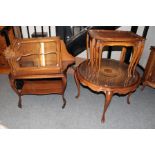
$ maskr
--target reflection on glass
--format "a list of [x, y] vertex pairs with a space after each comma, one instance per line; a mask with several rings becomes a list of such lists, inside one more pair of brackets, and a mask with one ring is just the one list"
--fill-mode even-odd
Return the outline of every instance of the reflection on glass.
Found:
[[18, 50], [19, 54], [20, 53], [22, 52], [23, 54], [19, 60], [17, 60], [19, 63], [20, 67], [50, 67], [58, 66], [58, 59], [56, 43], [54, 42], [45, 42], [47, 43], [41, 42], [33, 43], [26, 44], [28, 43], [22, 43], [22, 45]]

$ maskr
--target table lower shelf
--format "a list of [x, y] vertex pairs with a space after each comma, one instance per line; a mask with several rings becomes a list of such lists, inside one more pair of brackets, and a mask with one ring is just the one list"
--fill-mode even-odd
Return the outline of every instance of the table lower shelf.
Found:
[[62, 79], [52, 79], [46, 80], [42, 79], [44, 80], [24, 80], [24, 84], [22, 89], [22, 93], [21, 93], [22, 95], [31, 94], [39, 94], [37, 95], [41, 94], [39, 95], [44, 94], [53, 94], [51, 93], [61, 94], [63, 93], [64, 87], [62, 81]]

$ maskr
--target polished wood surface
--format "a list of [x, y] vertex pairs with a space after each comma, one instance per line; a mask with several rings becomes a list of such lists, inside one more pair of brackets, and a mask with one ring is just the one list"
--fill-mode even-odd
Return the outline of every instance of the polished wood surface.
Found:
[[[140, 78], [139, 74], [136, 70], [133, 76], [129, 79], [131, 80], [127, 80], [128, 69], [128, 65], [124, 63], [120, 63], [119, 61], [106, 59], [102, 59], [100, 71], [96, 71], [89, 65], [88, 64], [88, 60], [87, 60], [80, 64], [81, 65], [77, 68], [78, 72], [78, 76], [80, 76], [84, 79], [88, 81], [91, 85], [95, 87], [97, 86], [98, 87], [98, 91], [104, 91], [105, 89], [109, 90], [110, 88], [114, 92], [118, 90], [115, 90], [116, 87], [122, 89], [120, 88], [125, 88], [134, 84], [138, 82]], [[93, 90], [93, 87], [92, 88]], [[95, 88], [94, 89], [95, 91]]]
[[18, 107], [19, 105], [20, 109], [22, 106], [21, 101], [21, 97], [22, 95], [33, 94], [39, 94], [37, 95], [46, 94], [50, 94], [54, 93], [63, 95], [62, 96], [63, 102], [64, 102], [63, 107], [64, 108], [66, 104], [66, 101], [64, 97], [64, 94], [67, 82], [67, 78], [66, 74], [68, 67], [74, 63], [74, 58], [70, 55], [66, 49], [64, 42], [57, 37], [52, 37], [48, 38], [26, 39], [15, 39], [11, 45], [11, 46], [6, 49], [4, 53], [5, 56], [10, 66], [10, 71], [11, 69], [9, 76], [11, 86], [15, 92], [16, 92], [19, 97]]
[[151, 52], [146, 66], [143, 77], [142, 81], [143, 85], [143, 90], [145, 86], [149, 86], [153, 88], [155, 88], [155, 46], [152, 46], [151, 48]]
[[116, 30], [118, 31], [108, 30], [89, 30], [89, 33], [91, 37], [96, 39], [99, 40], [103, 40], [104, 37], [104, 41], [122, 41], [120, 42], [125, 41], [123, 42], [128, 41], [135, 41], [139, 40], [141, 41], [142, 39], [143, 38], [134, 33], [127, 31], [120, 31]]
[[[94, 91], [99, 92], [104, 92], [105, 96], [105, 101], [104, 108], [101, 121], [104, 122], [105, 120], [105, 114], [112, 98], [113, 94], [128, 94], [127, 103], [130, 104], [129, 98], [139, 85], [141, 80], [139, 73], [135, 70], [138, 63], [144, 47], [144, 38], [130, 32], [121, 31], [97, 30], [89, 30], [87, 36], [87, 60], [83, 62], [75, 69], [75, 73], [74, 75], [76, 83], [78, 90], [78, 94], [76, 97], [80, 97], [80, 83], [88, 87]], [[122, 53], [121, 51], [120, 61], [109, 59], [102, 59], [102, 55], [105, 46], [117, 46], [122, 47]], [[127, 47], [133, 47], [133, 51], [131, 59], [129, 64], [125, 64], [124, 61], [126, 53]]]

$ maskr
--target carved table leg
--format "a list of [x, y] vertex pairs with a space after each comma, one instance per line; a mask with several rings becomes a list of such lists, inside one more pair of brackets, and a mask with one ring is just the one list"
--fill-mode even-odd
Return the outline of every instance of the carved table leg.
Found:
[[130, 104], [130, 97], [132, 94], [132, 92], [130, 92], [127, 97], [127, 103]]
[[64, 109], [66, 105], [66, 100], [64, 96], [64, 94], [66, 87], [67, 81], [66, 76], [66, 72], [65, 75], [62, 79], [63, 89], [62, 100], [63, 98], [63, 104], [62, 109]]
[[64, 109], [66, 105], [66, 100], [64, 96], [64, 94], [62, 95], [63, 103], [62, 109]]
[[21, 91], [17, 90], [15, 83], [15, 79], [11, 77], [10, 73], [9, 76], [9, 78], [10, 84], [13, 90], [15, 91], [19, 98], [18, 105], [19, 108], [22, 108], [22, 102], [21, 95]]
[[77, 99], [80, 95], [80, 85], [77, 74], [77, 71], [75, 69], [74, 76], [74, 77], [78, 91], [78, 93], [76, 97]]
[[109, 91], [108, 90], [105, 94], [105, 100], [104, 109], [101, 121], [103, 124], [105, 121], [105, 114], [108, 107], [111, 101], [112, 95], [113, 97], [113, 92]]
[[19, 98], [18, 105], [19, 108], [22, 108], [22, 101], [21, 96], [22, 95], [18, 94]]

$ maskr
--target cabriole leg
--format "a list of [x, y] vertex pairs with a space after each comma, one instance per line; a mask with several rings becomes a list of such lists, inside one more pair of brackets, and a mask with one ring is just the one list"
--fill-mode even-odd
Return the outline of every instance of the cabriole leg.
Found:
[[65, 91], [67, 83], [66, 73], [65, 75], [62, 79], [63, 89], [62, 97], [63, 101], [63, 104], [62, 109], [64, 109], [66, 105], [66, 100], [64, 96]]
[[62, 95], [63, 103], [62, 109], [64, 109], [66, 105], [66, 100], [64, 96], [64, 94]]
[[75, 69], [74, 76], [74, 77], [78, 91], [78, 93], [76, 97], [77, 99], [80, 95], [80, 85], [77, 75], [77, 71]]
[[111, 91], [107, 91], [105, 94], [105, 100], [104, 109], [101, 121], [103, 124], [105, 121], [105, 114], [110, 103], [112, 98], [113, 94]]
[[132, 94], [132, 92], [130, 92], [127, 97], [127, 103], [130, 104], [130, 97]]
[[12, 78], [11, 74], [9, 74], [9, 78], [10, 84], [12, 88], [18, 96], [19, 97], [18, 106], [20, 108], [22, 108], [22, 104], [21, 93], [21, 89], [19, 93], [19, 89], [18, 91], [15, 84], [15, 80], [16, 79]]
[[21, 95], [17, 95], [19, 96], [18, 107], [21, 108], [22, 108], [22, 102]]

